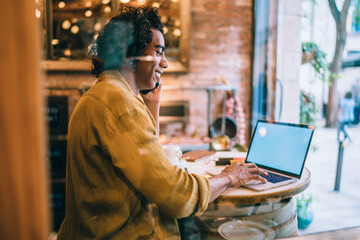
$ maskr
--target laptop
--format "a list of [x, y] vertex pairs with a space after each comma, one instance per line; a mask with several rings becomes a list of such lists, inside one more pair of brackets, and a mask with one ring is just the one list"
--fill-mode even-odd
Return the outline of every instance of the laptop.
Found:
[[309, 149], [315, 127], [301, 124], [278, 122], [262, 120], [258, 120], [254, 131], [246, 158], [245, 163], [254, 163], [260, 168], [268, 172], [268, 176], [262, 176], [269, 181], [266, 183], [254, 180], [243, 186], [256, 191], [262, 191], [292, 183], [301, 178], [307, 154]]

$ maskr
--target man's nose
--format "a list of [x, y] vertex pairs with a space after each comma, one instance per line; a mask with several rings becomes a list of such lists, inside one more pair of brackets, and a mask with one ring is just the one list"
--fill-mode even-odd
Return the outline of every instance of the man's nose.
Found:
[[168, 68], [168, 63], [166, 58], [164, 54], [161, 59], [160, 66], [163, 68]]

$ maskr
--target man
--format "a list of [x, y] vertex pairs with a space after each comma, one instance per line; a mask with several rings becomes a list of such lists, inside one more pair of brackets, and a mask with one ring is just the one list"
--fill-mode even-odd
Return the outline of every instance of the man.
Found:
[[356, 125], [359, 123], [360, 119], [359, 120], [360, 114], [360, 79], [357, 79], [355, 83], [353, 84], [351, 89], [353, 97], [355, 102], [354, 115], [354, 119], [353, 124]]
[[[178, 239], [180, 237], [176, 219], [201, 214], [213, 200], [229, 187], [236, 187], [254, 179], [266, 182], [259, 174], [267, 174], [252, 164], [228, 166], [219, 176], [207, 179], [201, 176], [187, 173], [171, 164], [158, 142], [157, 129], [162, 88], [161, 75], [168, 64], [164, 54], [165, 46], [161, 22], [156, 10], [151, 8], [140, 8], [124, 7], [118, 16], [113, 18], [100, 32], [94, 47], [96, 56], [93, 61], [93, 72], [100, 80], [82, 96], [72, 114], [69, 125], [68, 138], [67, 177], [66, 215], [58, 234], [58, 239]], [[139, 96], [139, 91], [155, 89], [146, 95]]]
[[[346, 92], [344, 98], [340, 100], [340, 102], [338, 112], [338, 125], [339, 123], [338, 130], [338, 141], [345, 141], [349, 140], [350, 142], [352, 141], [349, 134], [348, 130], [348, 126], [353, 122], [354, 118], [354, 111], [355, 103], [353, 97], [352, 99], [352, 94], [350, 91]], [[343, 133], [343, 136], [341, 136], [341, 133]]]

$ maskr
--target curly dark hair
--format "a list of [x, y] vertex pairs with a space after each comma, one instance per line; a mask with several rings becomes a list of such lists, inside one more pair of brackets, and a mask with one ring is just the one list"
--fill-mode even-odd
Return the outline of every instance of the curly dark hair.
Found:
[[[109, 21], [101, 30], [97, 38], [92, 44], [89, 51], [92, 56], [92, 67], [91, 74], [97, 77], [104, 71], [109, 70], [119, 70], [125, 63], [125, 58], [132, 57], [141, 56], [147, 45], [151, 43], [153, 36], [152, 28], [160, 31], [163, 35], [163, 25], [160, 20], [157, 9], [150, 7], [139, 7], [137, 8], [123, 5], [118, 11], [118, 14]], [[137, 61], [133, 59], [130, 63], [133, 68], [136, 68]]]

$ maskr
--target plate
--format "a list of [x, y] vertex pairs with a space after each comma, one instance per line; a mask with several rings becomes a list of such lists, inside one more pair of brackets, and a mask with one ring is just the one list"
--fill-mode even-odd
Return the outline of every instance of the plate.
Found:
[[274, 239], [274, 236], [275, 237], [273, 232], [268, 233], [268, 229], [263, 225], [262, 224], [251, 221], [232, 220], [234, 221], [226, 222], [219, 226], [218, 231], [221, 236], [228, 240], [235, 240], [240, 239], [245, 240], [243, 239], [250, 240], [263, 240]]

